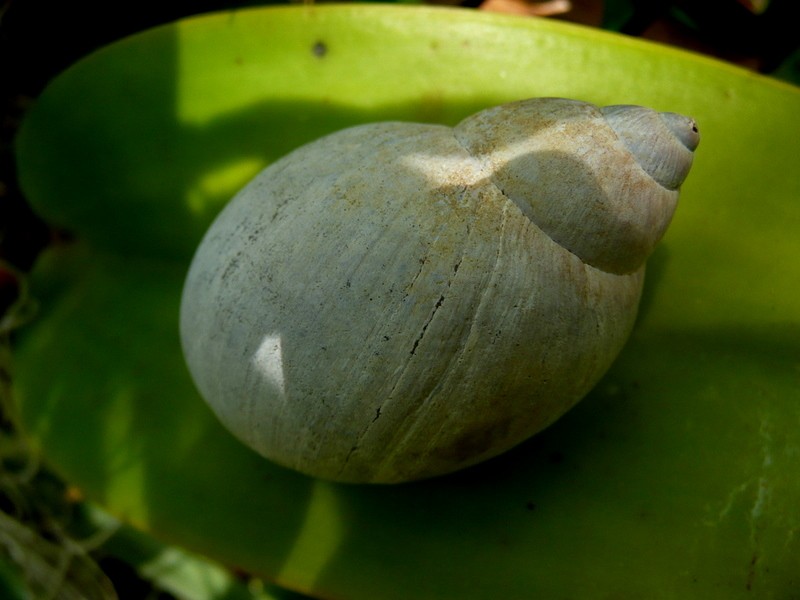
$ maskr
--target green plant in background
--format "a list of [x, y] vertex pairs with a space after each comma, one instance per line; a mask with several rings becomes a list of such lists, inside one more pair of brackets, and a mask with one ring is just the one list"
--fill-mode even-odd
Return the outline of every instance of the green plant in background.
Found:
[[[562, 24], [453, 10], [398, 7], [339, 6], [259, 9], [189, 19], [123, 40], [88, 57], [57, 78], [32, 108], [19, 135], [20, 179], [33, 206], [47, 221], [71, 231], [76, 240], [49, 248], [32, 273], [32, 292], [42, 307], [37, 319], [22, 330], [14, 349], [14, 396], [31, 443], [58, 472], [118, 518], [161, 538], [314, 596], [351, 598], [580, 597], [786, 598], [797, 592], [800, 549], [800, 481], [795, 477], [800, 437], [800, 319], [800, 265], [787, 258], [800, 254], [800, 183], [793, 173], [800, 146], [799, 90], [708, 59], [610, 34]], [[629, 345], [601, 384], [563, 420], [508, 455], [461, 474], [417, 484], [389, 487], [342, 486], [312, 480], [267, 463], [237, 443], [221, 428], [193, 389], [181, 357], [177, 332], [177, 305], [188, 261], [205, 227], [234, 192], [267, 163], [306, 141], [350, 124], [386, 118], [451, 123], [484, 106], [529, 96], [567, 96], [600, 104], [633, 103], [690, 114], [699, 122], [704, 138], [671, 229], [652, 261], [640, 317]]]

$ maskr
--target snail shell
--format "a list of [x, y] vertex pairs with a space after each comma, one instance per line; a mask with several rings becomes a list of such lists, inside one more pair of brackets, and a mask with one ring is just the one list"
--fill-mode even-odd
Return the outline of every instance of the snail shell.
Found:
[[356, 126], [301, 147], [264, 170], [229, 203], [209, 229], [192, 262], [183, 293], [180, 324], [185, 357], [197, 388], [225, 426], [250, 447], [275, 462], [320, 478], [349, 482], [402, 482], [448, 473], [498, 455], [552, 423], [593, 387], [621, 350], [633, 326], [643, 282], [644, 263], [669, 224], [699, 137], [692, 119], [633, 106], [598, 107], [573, 100], [545, 98], [511, 103], [479, 112], [455, 126], [390, 122]]

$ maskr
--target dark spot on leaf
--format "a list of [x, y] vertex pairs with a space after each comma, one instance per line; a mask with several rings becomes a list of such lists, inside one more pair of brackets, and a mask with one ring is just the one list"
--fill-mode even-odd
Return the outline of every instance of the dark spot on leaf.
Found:
[[756, 565], [758, 561], [758, 554], [754, 553], [751, 558], [749, 565], [746, 584], [746, 588], [749, 592], [752, 589], [756, 573]]
[[318, 58], [323, 58], [327, 54], [328, 50], [327, 45], [322, 41], [318, 41], [313, 44], [312, 49], [312, 54]]

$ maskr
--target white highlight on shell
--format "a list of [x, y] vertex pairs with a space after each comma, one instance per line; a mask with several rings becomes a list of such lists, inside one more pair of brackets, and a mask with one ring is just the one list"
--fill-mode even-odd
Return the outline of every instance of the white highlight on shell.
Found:
[[286, 396], [286, 387], [281, 336], [276, 334], [266, 334], [252, 358], [253, 367], [264, 377], [264, 379], [274, 387], [277, 394], [281, 400], [285, 400]]

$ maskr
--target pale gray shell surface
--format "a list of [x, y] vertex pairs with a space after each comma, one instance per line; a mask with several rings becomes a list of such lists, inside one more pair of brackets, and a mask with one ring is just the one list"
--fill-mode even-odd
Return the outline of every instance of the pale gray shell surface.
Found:
[[699, 138], [693, 121], [683, 116], [626, 106], [602, 108], [572, 100], [545, 98], [508, 104], [477, 113], [455, 127], [393, 122], [358, 126], [333, 134], [296, 150], [264, 170], [229, 203], [209, 229], [194, 258], [184, 287], [180, 323], [185, 358], [199, 391], [225, 426], [247, 445], [277, 463], [317, 477], [348, 482], [401, 482], [449, 473], [500, 454], [552, 423], [590, 390], [609, 367], [628, 338], [636, 316], [646, 260], [669, 223]]

